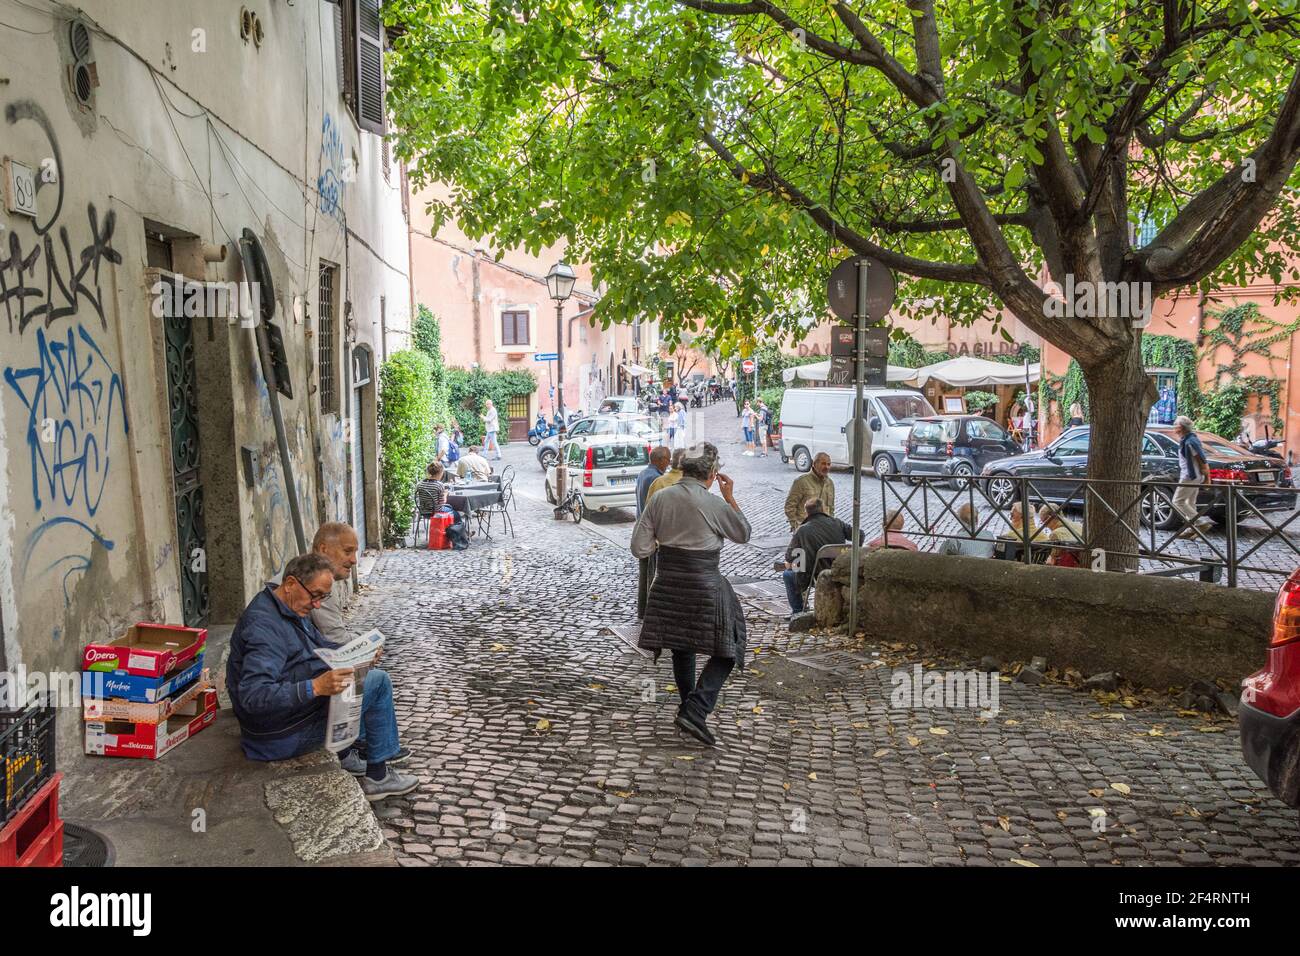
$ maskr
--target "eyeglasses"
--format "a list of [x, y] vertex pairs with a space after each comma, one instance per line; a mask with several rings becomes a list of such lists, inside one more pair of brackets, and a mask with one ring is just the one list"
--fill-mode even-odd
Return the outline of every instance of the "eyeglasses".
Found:
[[298, 585], [305, 591], [312, 602], [318, 604], [322, 602], [330, 596], [330, 592], [319, 593], [311, 590], [299, 579], [293, 578]]

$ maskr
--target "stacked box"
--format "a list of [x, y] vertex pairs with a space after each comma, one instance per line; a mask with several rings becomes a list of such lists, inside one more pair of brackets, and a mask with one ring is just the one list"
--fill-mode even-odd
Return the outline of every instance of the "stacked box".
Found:
[[85, 748], [87, 754], [157, 759], [210, 724], [214, 718], [218, 699], [204, 665], [206, 629], [139, 623], [111, 643], [87, 645], [83, 655], [82, 690]]

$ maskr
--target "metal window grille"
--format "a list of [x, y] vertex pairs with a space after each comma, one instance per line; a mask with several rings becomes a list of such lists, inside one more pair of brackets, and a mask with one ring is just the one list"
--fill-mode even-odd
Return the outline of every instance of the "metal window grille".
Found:
[[336, 412], [334, 327], [335, 329], [335, 299], [334, 295], [336, 266], [321, 265], [319, 275], [318, 327], [318, 363], [320, 406], [322, 413]]
[[506, 413], [508, 419], [516, 419], [527, 420], [529, 415], [529, 396], [525, 394], [523, 395], [513, 395], [508, 399]]

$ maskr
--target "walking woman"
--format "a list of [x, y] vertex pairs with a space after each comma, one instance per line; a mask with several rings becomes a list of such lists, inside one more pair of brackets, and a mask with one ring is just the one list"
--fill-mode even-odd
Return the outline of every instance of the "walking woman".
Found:
[[755, 445], [755, 413], [749, 400], [745, 400], [741, 415], [742, 430], [747, 450], [742, 454], [753, 457]]
[[[638, 559], [657, 555], [657, 565], [638, 642], [640, 647], [658, 654], [666, 649], [672, 653], [674, 679], [681, 698], [675, 726], [709, 746], [716, 742], [706, 723], [722, 686], [732, 669], [745, 666], [746, 630], [742, 607], [719, 567], [720, 550], [727, 539], [742, 545], [750, 540], [751, 526], [733, 497], [733, 481], [720, 471], [717, 448], [708, 442], [689, 448], [682, 463], [682, 480], [650, 497], [638, 520], [631, 539], [631, 551]], [[709, 656], [696, 681], [696, 654]], [[716, 479], [722, 497], [709, 493]]]
[[675, 420], [675, 443], [671, 446], [675, 449], [685, 449], [687, 446], [687, 412], [684, 405], [679, 402], [676, 407]]

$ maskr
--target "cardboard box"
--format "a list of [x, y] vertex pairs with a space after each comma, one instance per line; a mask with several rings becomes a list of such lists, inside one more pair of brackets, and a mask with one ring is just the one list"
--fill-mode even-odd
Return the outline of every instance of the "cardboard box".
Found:
[[153, 703], [132, 701], [118, 698], [83, 697], [83, 719], [87, 721], [126, 721], [143, 724], [161, 724], [212, 685], [209, 672], [205, 669], [202, 676], [176, 694]]
[[149, 724], [126, 721], [94, 721], [85, 723], [85, 753], [93, 755], [153, 759], [157, 759], [206, 727], [214, 721], [217, 708], [217, 692], [207, 687], [198, 695], [180, 707], [163, 723]]
[[134, 702], [157, 703], [186, 687], [202, 674], [204, 654], [200, 654], [191, 664], [170, 675], [152, 678], [133, 675], [123, 671], [108, 673], [93, 671], [82, 671], [81, 693], [83, 698], [117, 698]]
[[84, 647], [82, 669], [87, 671], [120, 672], [143, 677], [160, 677], [185, 665], [205, 649], [207, 629], [160, 624], [138, 623], [127, 630], [125, 634], [110, 643], [91, 643]]

